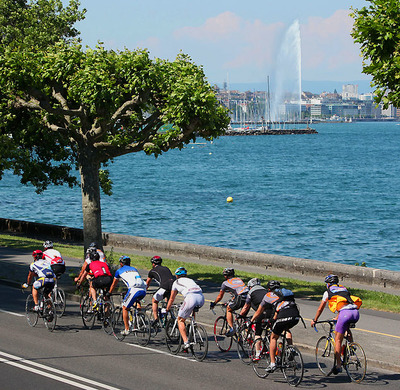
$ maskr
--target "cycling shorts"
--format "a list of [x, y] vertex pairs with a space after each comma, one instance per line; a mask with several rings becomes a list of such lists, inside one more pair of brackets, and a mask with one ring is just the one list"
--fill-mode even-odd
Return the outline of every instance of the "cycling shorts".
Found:
[[187, 294], [180, 308], [177, 316], [186, 319], [190, 316], [196, 306], [201, 307], [204, 305], [204, 298], [203, 294], [199, 293], [191, 293]]
[[133, 288], [133, 287], [128, 289], [127, 293], [124, 298], [122, 305], [126, 307], [126, 308], [130, 308], [134, 303], [139, 301], [145, 297], [146, 295], [146, 290], [142, 288]]
[[159, 288], [152, 297], [158, 302], [162, 301], [164, 298], [168, 298], [169, 299], [171, 292], [170, 290], [166, 290], [162, 288]]
[[300, 317], [283, 317], [285, 318], [280, 318], [276, 320], [272, 327], [272, 332], [278, 335], [280, 335], [286, 330], [288, 330], [297, 325], [300, 320]]
[[340, 310], [335, 328], [335, 332], [343, 334], [349, 329], [349, 324], [352, 323], [356, 323], [359, 319], [359, 313], [358, 309], [352, 309], [346, 310], [348, 309]]
[[228, 304], [229, 308], [233, 311], [237, 310], [241, 308], [245, 305], [246, 297], [247, 293], [243, 295], [238, 295], [233, 298]]
[[92, 279], [92, 286], [97, 289], [97, 288], [101, 288], [105, 290], [107, 290], [109, 289], [111, 285], [113, 280], [111, 276], [107, 275], [103, 275]]
[[52, 291], [54, 287], [55, 283], [54, 278], [50, 278], [40, 277], [42, 278], [38, 278], [33, 284], [33, 287], [37, 290], [39, 290], [43, 288], [43, 294], [46, 295]]

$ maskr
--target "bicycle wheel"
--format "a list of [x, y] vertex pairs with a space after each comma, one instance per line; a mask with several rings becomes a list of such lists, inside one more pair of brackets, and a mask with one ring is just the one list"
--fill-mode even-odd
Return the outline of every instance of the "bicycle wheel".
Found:
[[256, 354], [257, 356], [256, 350], [258, 343], [254, 342], [252, 346], [252, 350], [251, 354], [253, 358], [252, 361], [252, 366], [255, 373], [258, 377], [263, 378], [267, 377], [269, 373], [265, 371], [266, 369], [270, 364], [269, 345], [268, 340], [264, 341], [260, 340], [261, 342], [261, 351], [259, 355], [259, 359], [255, 360]]
[[226, 316], [221, 316], [216, 319], [216, 320], [214, 324], [214, 338], [216, 343], [218, 347], [222, 352], [226, 352], [230, 350], [233, 342], [232, 337], [227, 337], [226, 334], [229, 329], [229, 326], [225, 317]]
[[92, 329], [94, 325], [95, 319], [95, 314], [92, 308], [93, 304], [92, 303], [92, 299], [90, 296], [86, 296], [83, 301], [82, 304], [81, 311], [81, 315], [84, 327], [88, 329]]
[[58, 288], [57, 288], [56, 292], [53, 290], [51, 295], [56, 309], [56, 313], [58, 318], [62, 317], [65, 312], [66, 302], [65, 297], [65, 293], [62, 289]]
[[301, 353], [298, 348], [292, 345], [287, 345], [282, 356], [282, 371], [285, 378], [288, 384], [295, 387], [300, 384], [303, 378], [304, 372], [304, 364], [303, 359]]
[[39, 314], [37, 311], [34, 311], [35, 304], [33, 298], [32, 294], [29, 294], [26, 300], [25, 309], [25, 314], [28, 324], [32, 327], [36, 326], [37, 322], [38, 322]]
[[111, 326], [112, 327], [112, 331], [116, 339], [120, 341], [124, 340], [125, 337], [126, 336], [120, 333], [124, 330], [125, 330], [125, 327], [123, 319], [123, 312], [121, 307], [117, 307], [119, 308], [115, 309], [113, 314]]
[[349, 377], [353, 382], [360, 383], [364, 378], [366, 374], [367, 364], [366, 356], [362, 346], [355, 342], [347, 344], [343, 365]]
[[178, 327], [178, 325], [177, 321], [171, 318], [171, 319], [167, 320], [165, 327], [165, 341], [168, 349], [172, 354], [176, 354], [179, 353], [181, 346], [182, 341]]
[[45, 325], [48, 330], [52, 332], [55, 328], [57, 319], [56, 309], [53, 302], [52, 298], [48, 298], [44, 300], [43, 305], [43, 318]]
[[114, 309], [112, 302], [108, 301], [104, 302], [104, 308], [103, 306], [104, 312], [102, 324], [102, 327], [106, 334], [110, 335], [113, 333], [112, 324], [113, 315]]
[[254, 341], [254, 332], [250, 329], [240, 329], [242, 330], [238, 333], [237, 340], [237, 352], [240, 359], [243, 363], [248, 365], [251, 363], [252, 359], [252, 348]]
[[132, 332], [134, 336], [136, 341], [139, 345], [146, 346], [149, 342], [151, 334], [150, 325], [150, 321], [148, 317], [145, 313], [139, 312], [138, 312], [135, 319], [135, 324], [134, 328]]
[[195, 324], [193, 327], [189, 326], [190, 332], [188, 333], [189, 337], [189, 341], [191, 344], [191, 351], [195, 359], [199, 361], [203, 361], [206, 357], [208, 352], [208, 336], [206, 331], [204, 327], [199, 324]]
[[322, 336], [317, 343], [315, 352], [316, 362], [319, 369], [324, 376], [327, 376], [331, 371], [334, 365], [334, 343], [332, 339], [326, 336]]

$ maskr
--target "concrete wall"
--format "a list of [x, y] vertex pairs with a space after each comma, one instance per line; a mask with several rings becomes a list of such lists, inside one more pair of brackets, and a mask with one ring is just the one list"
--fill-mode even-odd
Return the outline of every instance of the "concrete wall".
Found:
[[[229, 249], [155, 239], [109, 233], [103, 233], [103, 244], [109, 246], [139, 250], [147, 252], [162, 252], [168, 254], [172, 257], [175, 255], [188, 256], [203, 260], [219, 261], [225, 265], [229, 263], [233, 265], [238, 264], [258, 266], [264, 269], [270, 269], [286, 271], [290, 273], [304, 274], [308, 276], [322, 276], [333, 272], [345, 280], [353, 281], [362, 284], [393, 288], [400, 288], [400, 272], [354, 266], [300, 258]], [[4, 232], [19, 233], [36, 238], [70, 241], [83, 244], [83, 233], [81, 229], [23, 221], [0, 218], [0, 231]]]

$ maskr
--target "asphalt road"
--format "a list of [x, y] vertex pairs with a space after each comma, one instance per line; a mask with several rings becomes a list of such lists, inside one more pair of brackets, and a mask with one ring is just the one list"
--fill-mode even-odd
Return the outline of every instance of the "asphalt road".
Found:
[[[243, 388], [260, 389], [281, 389], [288, 386], [280, 372], [274, 373], [266, 379], [259, 379], [253, 372], [252, 368], [241, 363], [234, 352], [225, 353], [218, 352], [213, 339], [209, 338], [210, 351], [207, 360], [201, 363], [197, 362], [183, 354], [176, 356], [170, 355], [158, 338], [146, 347], [141, 347], [117, 341], [113, 336], [106, 335], [100, 327], [90, 331], [83, 328], [77, 303], [68, 300], [66, 315], [59, 320], [56, 329], [53, 333], [48, 332], [40, 320], [34, 329], [28, 325], [24, 316], [24, 303], [26, 295], [17, 289], [0, 285], [0, 374], [2, 390], [12, 390], [25, 388], [34, 389], [135, 389], [139, 388], [146, 389], [239, 389]], [[322, 377], [316, 366], [313, 355], [304, 349], [303, 353], [306, 371], [303, 381], [299, 387], [337, 389], [353, 389], [355, 385], [343, 374], [333, 377]], [[370, 367], [363, 385], [371, 389], [398, 389], [400, 374], [393, 372]], [[295, 342], [301, 344], [306, 341], [305, 333], [317, 340], [318, 336], [310, 329], [302, 330], [299, 325], [295, 329]], [[209, 325], [215, 319], [206, 306], [200, 311], [198, 321]], [[304, 317], [308, 312], [314, 311], [315, 304], [300, 302]], [[368, 339], [372, 333], [366, 333], [366, 342], [361, 330], [355, 336], [362, 345], [368, 346]], [[394, 329], [398, 332], [393, 320], [385, 318], [385, 324], [393, 322]], [[364, 312], [365, 322], [372, 322]], [[209, 300], [215, 292], [206, 294]], [[212, 330], [208, 328], [210, 337]], [[391, 342], [389, 337], [387, 346]]]

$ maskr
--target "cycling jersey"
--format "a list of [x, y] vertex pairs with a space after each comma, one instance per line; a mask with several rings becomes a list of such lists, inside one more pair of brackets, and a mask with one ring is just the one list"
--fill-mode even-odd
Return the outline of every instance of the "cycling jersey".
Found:
[[221, 288], [222, 291], [231, 293], [231, 295], [235, 296], [240, 295], [247, 294], [249, 290], [245, 283], [239, 278], [238, 277], [234, 277], [226, 280], [222, 283]]
[[134, 287], [137, 288], [141, 288], [145, 289], [146, 288], [146, 284], [142, 279], [139, 273], [136, 268], [132, 267], [133, 266], [124, 265], [124, 266], [118, 269], [115, 273], [114, 278], [121, 279], [125, 284], [128, 288]]
[[181, 293], [185, 297], [184, 301], [181, 306], [178, 313], [178, 317], [185, 318], [185, 319], [189, 317], [193, 311], [194, 307], [202, 307], [204, 304], [204, 297], [201, 289], [192, 279], [185, 277], [180, 277], [176, 280], [175, 280], [172, 286], [172, 291], [177, 291]]
[[99, 278], [97, 277], [108, 275], [108, 276], [112, 276], [109, 268], [107, 264], [108, 263], [97, 261], [92, 261], [91, 263], [87, 265], [86, 270], [88, 272], [92, 272], [94, 276], [94, 278]]
[[[255, 311], [257, 310], [265, 295], [267, 294], [268, 290], [261, 286], [257, 285], [253, 287], [252, 287], [247, 294], [245, 303], [251, 305], [252, 309]], [[272, 311], [272, 304], [270, 308]]]
[[44, 287], [46, 294], [52, 290], [54, 286], [55, 280], [55, 275], [50, 267], [50, 263], [45, 260], [40, 260], [33, 262], [30, 266], [30, 271], [34, 272], [37, 275], [38, 279], [33, 283], [33, 287], [38, 290]]
[[65, 265], [65, 263], [59, 251], [58, 251], [54, 249], [47, 249], [47, 250], [43, 252], [43, 258], [48, 261], [49, 261], [51, 265], [56, 264]]
[[341, 285], [330, 285], [327, 290], [327, 291], [324, 292], [322, 299], [324, 302], [328, 302], [334, 298], [335, 296], [339, 296], [345, 298], [347, 301], [347, 305], [345, 300], [344, 302], [346, 303], [339, 305], [336, 310], [333, 310], [339, 312], [342, 310], [347, 310], [358, 309], [358, 306], [353, 302], [351, 298], [350, 293], [347, 289], [347, 288]]
[[50, 267], [50, 262], [46, 260], [42, 259], [44, 260], [38, 260], [30, 264], [30, 271], [34, 272], [37, 276], [38, 277], [45, 277], [48, 273], [47, 271], [53, 272], [52, 271]]
[[161, 265], [157, 265], [149, 271], [148, 276], [148, 278], [156, 280], [159, 284], [161, 289], [162, 288], [167, 291], [171, 291], [172, 285], [174, 281], [174, 278], [169, 268]]
[[177, 291], [183, 295], [185, 297], [189, 294], [202, 294], [202, 290], [192, 279], [185, 277], [180, 277], [179, 279], [175, 280], [172, 286], [172, 291]]

